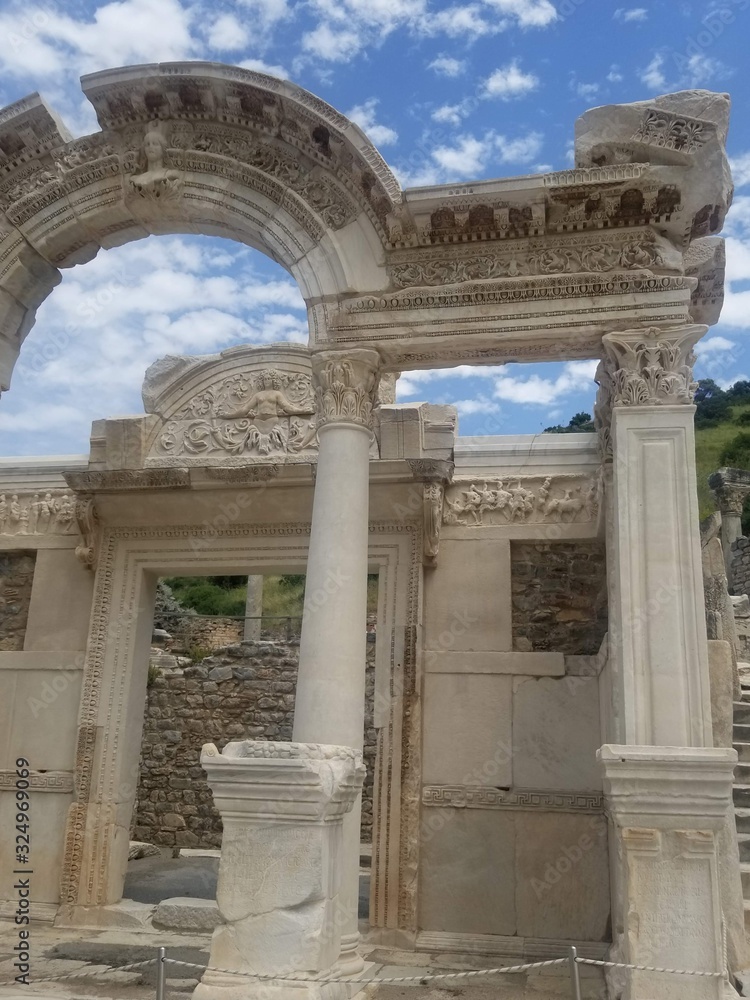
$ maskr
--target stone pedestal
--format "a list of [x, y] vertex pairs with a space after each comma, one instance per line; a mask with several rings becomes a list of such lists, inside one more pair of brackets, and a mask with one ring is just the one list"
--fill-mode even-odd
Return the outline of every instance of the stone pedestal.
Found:
[[345, 747], [256, 741], [228, 743], [221, 755], [213, 744], [205, 744], [200, 758], [224, 826], [217, 895], [222, 922], [213, 933], [209, 965], [239, 974], [206, 973], [193, 995], [196, 1000], [246, 1000], [263, 995], [268, 1000], [344, 999], [345, 986], [261, 979], [252, 976], [275, 977], [323, 976], [331, 972], [340, 954], [342, 928], [347, 916], [340, 899], [342, 864], [343, 819], [359, 795], [365, 772], [360, 752]]
[[[309, 549], [293, 733], [295, 741], [342, 745], [362, 749], [364, 736], [369, 479], [369, 456], [379, 357], [376, 351], [354, 350], [347, 353], [323, 352], [313, 357], [313, 381], [315, 388], [320, 441]], [[342, 941], [341, 970], [352, 975], [364, 967], [358, 952], [358, 884], [361, 803], [356, 802], [344, 823], [344, 884], [341, 896], [349, 912]]]
[[[737, 758], [736, 751], [727, 749], [620, 746], [604, 745], [597, 754], [603, 771], [606, 806], [611, 826], [610, 852], [613, 880], [613, 937], [612, 960], [632, 964], [723, 974], [722, 927], [717, 842], [731, 797], [732, 775]], [[615, 969], [609, 977], [610, 996], [628, 1000], [713, 1000], [736, 995], [723, 977], [681, 976]]]

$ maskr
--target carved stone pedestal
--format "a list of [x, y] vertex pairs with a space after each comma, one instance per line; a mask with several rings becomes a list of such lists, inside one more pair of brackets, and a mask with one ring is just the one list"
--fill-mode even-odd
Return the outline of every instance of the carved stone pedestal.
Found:
[[[613, 869], [613, 962], [704, 972], [723, 973], [722, 926], [717, 855], [717, 839], [730, 798], [736, 751], [725, 749], [617, 746], [604, 745], [598, 754], [604, 775], [604, 788], [611, 827], [610, 853]], [[703, 977], [613, 969], [609, 976], [610, 997], [620, 1000], [716, 1000], [737, 995], [721, 976]]]
[[341, 934], [347, 911], [340, 905], [342, 822], [360, 791], [365, 771], [360, 753], [349, 748], [309, 744], [246, 741], [227, 744], [221, 755], [213, 744], [205, 745], [200, 758], [224, 826], [217, 898], [223, 922], [213, 933], [209, 966], [231, 971], [226, 973], [207, 972], [193, 994], [195, 1000], [248, 1000], [262, 995], [267, 1000], [342, 1000], [347, 994], [344, 985], [252, 978], [336, 974], [333, 970], [341, 949]]

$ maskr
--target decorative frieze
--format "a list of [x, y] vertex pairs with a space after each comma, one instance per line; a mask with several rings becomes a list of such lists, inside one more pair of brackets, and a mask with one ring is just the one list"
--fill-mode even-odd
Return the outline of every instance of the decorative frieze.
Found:
[[604, 808], [603, 794], [592, 791], [553, 791], [530, 789], [507, 789], [480, 786], [426, 785], [422, 789], [422, 805], [427, 806], [476, 809], [520, 810], [526, 809], [569, 812], [602, 812]]
[[190, 484], [189, 471], [184, 468], [168, 468], [164, 469], [97, 470], [80, 472], [66, 472], [64, 477], [73, 490], [84, 493], [102, 491], [118, 492], [128, 490], [142, 490], [188, 488]]
[[599, 373], [603, 378], [611, 381], [612, 401], [614, 406], [635, 405], [691, 404], [698, 384], [693, 381], [694, 345], [706, 331], [706, 326], [691, 325], [673, 331], [655, 328], [606, 334], [602, 339], [611, 367]]
[[290, 456], [301, 459], [312, 456], [317, 450], [317, 432], [314, 419], [315, 407], [310, 376], [273, 368], [230, 375], [196, 394], [165, 423], [152, 448], [150, 460], [157, 464], [201, 465], [223, 458], [250, 458], [257, 460]]
[[335, 423], [350, 423], [357, 424], [369, 430], [373, 430], [373, 413], [377, 398], [379, 355], [376, 351], [355, 349], [349, 352], [322, 352], [313, 356], [313, 378], [318, 426], [322, 427]]
[[442, 523], [472, 527], [487, 525], [504, 525], [516, 523], [539, 523], [548, 522], [577, 523], [594, 521], [598, 515], [600, 483], [580, 473], [547, 477], [533, 476], [509, 476], [502, 479], [457, 479], [446, 490]]
[[76, 514], [76, 499], [72, 493], [57, 491], [40, 491], [35, 493], [9, 494], [0, 494], [0, 535], [68, 535], [77, 533]]
[[[73, 772], [67, 771], [31, 771], [28, 777], [29, 789], [33, 791], [65, 793], [69, 794], [74, 791], [74, 779]], [[17, 789], [18, 776], [16, 770], [2, 769], [0, 773], [0, 791], [13, 791]]]

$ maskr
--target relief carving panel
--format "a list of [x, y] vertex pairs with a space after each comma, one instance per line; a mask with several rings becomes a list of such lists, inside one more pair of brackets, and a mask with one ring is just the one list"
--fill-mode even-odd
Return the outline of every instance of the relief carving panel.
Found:
[[456, 480], [446, 488], [443, 512], [443, 523], [462, 526], [503, 525], [514, 523], [534, 523], [551, 522], [572, 523], [594, 521], [598, 515], [600, 500], [600, 482], [578, 474], [542, 478], [538, 476], [510, 476], [503, 479], [472, 479]]

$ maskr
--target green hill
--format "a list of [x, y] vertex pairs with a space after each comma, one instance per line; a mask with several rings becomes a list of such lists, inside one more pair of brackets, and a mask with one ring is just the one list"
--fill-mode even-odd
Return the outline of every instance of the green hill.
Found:
[[[708, 486], [708, 477], [722, 466], [750, 469], [750, 382], [739, 381], [725, 391], [710, 379], [699, 380], [695, 399], [696, 463], [700, 518], [704, 518], [716, 509], [716, 501]], [[550, 433], [569, 433], [593, 430], [592, 417], [586, 413], [577, 413], [566, 426], [558, 425], [545, 429]], [[750, 510], [746, 510], [743, 520], [743, 531], [750, 534]]]

